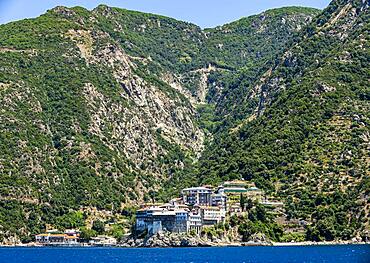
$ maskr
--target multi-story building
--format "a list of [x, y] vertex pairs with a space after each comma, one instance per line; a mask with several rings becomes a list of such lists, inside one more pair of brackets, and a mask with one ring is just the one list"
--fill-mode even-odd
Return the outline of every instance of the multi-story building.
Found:
[[211, 195], [211, 206], [214, 206], [219, 207], [225, 210], [227, 210], [227, 198], [226, 194], [222, 193], [216, 193]]
[[141, 232], [147, 230], [148, 230], [150, 224], [153, 224], [153, 215], [155, 212], [159, 212], [167, 210], [162, 208], [156, 207], [149, 207], [147, 208], [138, 210], [136, 213], [136, 231]]
[[196, 187], [192, 188], [187, 188], [182, 190], [183, 202], [187, 205], [196, 205], [207, 206], [211, 205], [211, 194], [214, 192], [210, 189], [205, 187]]
[[166, 232], [166, 231], [170, 232], [174, 232], [176, 217], [176, 215], [174, 211], [170, 211], [166, 210], [165, 211], [161, 211], [155, 212], [152, 214], [152, 218], [148, 225], [148, 234], [153, 235], [160, 232]]
[[220, 186], [218, 191], [220, 192], [224, 192], [226, 194], [236, 194], [245, 193], [247, 192], [246, 185], [247, 187], [247, 183], [245, 181], [235, 180], [236, 181], [227, 182], [223, 182], [225, 183], [221, 186]]
[[185, 210], [169, 210], [165, 208], [160, 208], [155, 207], [137, 211], [136, 216], [136, 231], [141, 232], [147, 230], [149, 235], [153, 235], [160, 232], [173, 232], [180, 233], [188, 231], [188, 222], [189, 212]]
[[220, 194], [225, 194], [227, 197], [227, 209], [230, 210], [230, 209], [235, 210], [235, 205], [239, 205], [240, 199], [242, 195], [246, 198], [250, 199], [256, 202], [261, 202], [263, 198], [264, 192], [260, 189], [254, 186], [254, 183], [252, 183], [240, 180], [234, 180], [236, 181], [226, 182], [222, 185], [218, 187], [218, 191], [216, 191]]
[[240, 200], [240, 196], [246, 194], [247, 192], [246, 186], [246, 182], [244, 181], [234, 181], [230, 182], [226, 182], [222, 185], [218, 187], [218, 191], [217, 189], [218, 194], [223, 194], [227, 196], [227, 203], [226, 205], [228, 210], [235, 206], [237, 204], [239, 205]]
[[214, 225], [216, 224], [224, 221], [226, 216], [226, 211], [223, 209], [219, 207], [206, 206], [202, 206], [201, 208], [200, 206], [200, 212], [202, 219], [202, 225], [207, 226]]
[[39, 234], [35, 236], [36, 243], [45, 244], [63, 244], [65, 241], [65, 234], [60, 234], [42, 233], [44, 234]]
[[188, 226], [189, 218], [189, 212], [184, 210], [175, 210], [175, 224], [174, 228], [172, 232], [183, 233], [188, 232], [189, 224]]
[[[182, 190], [182, 198], [175, 198], [171, 200], [166, 204], [161, 204], [155, 207], [145, 206], [145, 208], [137, 211], [136, 216], [136, 229], [139, 233], [146, 230], [150, 236], [151, 235], [164, 231], [180, 233], [194, 231], [199, 234], [203, 226], [210, 226], [224, 221], [226, 217], [226, 211], [228, 211], [228, 200], [229, 196], [239, 198], [240, 194], [247, 193], [246, 184], [244, 181], [236, 181], [232, 182], [227, 182], [219, 188], [217, 194], [209, 187], [199, 187], [187, 188]], [[234, 207], [241, 208], [236, 201], [229, 207]]]
[[200, 212], [199, 210], [197, 211], [193, 211], [189, 213], [189, 219], [188, 226], [189, 231], [193, 231], [197, 234], [199, 234], [201, 232], [202, 226], [202, 217]]
[[35, 236], [36, 243], [42, 244], [45, 245], [64, 245], [68, 246], [77, 245], [79, 241], [79, 232], [75, 230], [67, 230], [63, 233], [58, 231], [50, 231], [46, 233], [40, 234]]

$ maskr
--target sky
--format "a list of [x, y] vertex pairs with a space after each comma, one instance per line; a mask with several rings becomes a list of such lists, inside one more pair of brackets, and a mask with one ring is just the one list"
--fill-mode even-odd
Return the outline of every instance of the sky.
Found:
[[191, 22], [200, 26], [203, 28], [208, 27], [213, 27], [233, 21], [243, 17], [259, 13], [268, 9], [286, 6], [305, 6], [323, 9], [329, 4], [330, 0], [0, 0], [0, 24], [2, 24], [26, 18], [31, 18], [36, 17], [46, 12], [47, 10], [59, 5], [71, 7], [76, 6], [82, 6], [89, 9], [93, 9], [100, 4], [134, 10], [153, 13], [172, 17], [181, 20]]

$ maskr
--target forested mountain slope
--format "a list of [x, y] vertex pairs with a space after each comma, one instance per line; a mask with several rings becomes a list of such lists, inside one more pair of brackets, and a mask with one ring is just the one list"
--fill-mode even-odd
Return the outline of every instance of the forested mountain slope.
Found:
[[370, 149], [369, 136], [370, 107], [369, 98], [370, 91], [369, 14], [369, 1], [333, 1], [309, 26], [305, 28], [298, 39], [252, 87], [244, 98], [246, 104], [252, 99], [258, 102], [249, 115], [245, 115], [242, 123], [216, 137], [212, 145], [204, 152], [199, 165], [199, 172], [205, 182], [222, 181], [241, 177], [257, 182], [258, 186], [270, 191], [274, 195], [285, 198], [288, 217], [303, 219], [313, 223], [307, 234], [309, 239], [316, 240], [339, 238], [347, 239], [355, 235], [356, 231], [365, 232], [369, 229]]
[[[143, 200], [149, 189], [155, 189], [170, 176], [166, 171], [183, 167], [185, 158], [191, 159], [203, 149], [204, 132], [195, 124], [196, 110], [185, 96], [171, 87], [156, 75], [146, 72], [145, 65], [152, 65], [156, 71], [170, 67], [161, 61], [152, 62], [156, 54], [134, 44], [144, 43], [135, 36], [137, 43], [131, 43], [129, 37], [125, 43], [126, 51], [110, 30], [104, 31], [109, 16], [105, 11], [114, 12], [110, 8], [102, 6], [91, 12], [81, 8], [70, 9], [59, 7], [38, 18], [11, 23], [0, 27], [0, 99], [2, 107], [0, 118], [0, 183], [1, 199], [0, 216], [3, 236], [28, 236], [47, 223], [55, 224], [57, 218], [71, 211], [86, 207], [116, 211], [124, 204], [137, 200]], [[122, 10], [115, 16], [126, 15], [139, 27], [139, 22], [134, 20], [136, 16], [147, 22], [147, 15]], [[189, 31], [198, 27], [157, 16], [153, 17], [162, 21], [162, 25], [178, 23], [178, 27], [188, 27]], [[172, 28], [165, 28], [161, 34], [176, 37], [176, 32], [183, 33], [176, 25]], [[171, 51], [162, 59], [171, 63]], [[189, 34], [183, 32], [184, 39]], [[146, 43], [149, 48], [153, 43]], [[157, 40], [165, 37], [152, 38]]]
[[[369, 91], [368, 1], [334, 1], [322, 14], [316, 9], [294, 7], [272, 10], [216, 28], [203, 30], [195, 25], [161, 16], [125, 10], [102, 5], [91, 11], [78, 7], [73, 8], [57, 7], [35, 19], [28, 19], [0, 26], [0, 197], [0, 240], [29, 240], [47, 224], [57, 227], [78, 226], [92, 210], [101, 215], [125, 215], [127, 205], [155, 198], [166, 198], [178, 193], [181, 187], [242, 177], [253, 180], [261, 187], [282, 198], [289, 197], [288, 216], [315, 221], [312, 238], [321, 237], [322, 225], [333, 230], [333, 236], [348, 237], [367, 226], [359, 221], [369, 209], [362, 203], [368, 194], [369, 149], [368, 110]], [[341, 213], [350, 207], [352, 211], [348, 216]], [[343, 234], [341, 228], [351, 229]], [[319, 212], [313, 213], [318, 206]]]
[[319, 10], [309, 8], [293, 7], [269, 10], [258, 15], [241, 19], [235, 22], [218, 27], [214, 29], [206, 29], [207, 38], [207, 49], [204, 53], [208, 53], [212, 63], [228, 70], [212, 72], [208, 78], [209, 90], [207, 97], [208, 102], [215, 105], [215, 117], [223, 124], [218, 128], [225, 128], [242, 119], [245, 115], [250, 113], [250, 105], [255, 105], [256, 101], [252, 100], [248, 101], [242, 101], [251, 85], [272, 65], [280, 53], [284, 51], [287, 45], [289, 46], [303, 27], [310, 22], [315, 16], [319, 14]]
[[[164, 184], [173, 177], [180, 178], [185, 167], [191, 167], [204, 148], [204, 131], [200, 128], [196, 108], [199, 103], [205, 103], [208, 76], [212, 70], [218, 70], [213, 60], [216, 51], [206, 32], [194, 25], [161, 16], [108, 7], [102, 5], [91, 11], [79, 7], [73, 8], [57, 7], [35, 19], [28, 19], [0, 26], [0, 99], [2, 106], [0, 118], [0, 208], [1, 236], [6, 240], [15, 236], [29, 239], [31, 233], [39, 232], [46, 224], [61, 225], [72, 211], [95, 208], [116, 213], [126, 204], [140, 200], [146, 200]], [[294, 12], [297, 16], [296, 20], [287, 22], [286, 34], [279, 43], [264, 53], [274, 56], [289, 39], [290, 32], [303, 25], [318, 11], [297, 8]], [[257, 45], [254, 50], [244, 57], [253, 56], [260, 51]], [[245, 41], [246, 34], [237, 39], [236, 43]], [[235, 66], [237, 59], [225, 61]], [[249, 30], [247, 24], [239, 27]], [[269, 28], [267, 32], [273, 32], [275, 28]], [[290, 8], [287, 17], [292, 15]], [[277, 20], [283, 19], [281, 13]]]

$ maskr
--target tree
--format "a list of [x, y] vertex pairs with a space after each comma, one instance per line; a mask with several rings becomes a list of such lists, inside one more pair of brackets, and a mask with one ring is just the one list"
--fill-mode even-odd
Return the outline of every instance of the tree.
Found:
[[156, 192], [152, 190], [150, 190], [149, 193], [150, 198], [153, 204], [155, 203]]
[[112, 229], [109, 234], [114, 237], [118, 240], [121, 240], [124, 236], [125, 233], [124, 226], [120, 224], [116, 224], [112, 226]]
[[248, 198], [246, 201], [245, 209], [248, 211], [253, 208], [254, 204], [252, 199]]
[[316, 225], [317, 229], [319, 232], [321, 237], [323, 237], [326, 241], [330, 241], [334, 240], [335, 236], [335, 229], [334, 227], [332, 218], [324, 218], [326, 219], [320, 220], [318, 221]]
[[57, 218], [57, 222], [56, 224], [59, 229], [78, 228], [79, 228], [85, 225], [83, 213], [78, 211], [76, 212], [73, 211], [63, 215]]
[[262, 222], [267, 222], [266, 212], [264, 207], [261, 205], [257, 205], [256, 208], [256, 214], [257, 220], [261, 221]]
[[257, 230], [255, 226], [249, 221], [241, 224], [238, 228], [238, 233], [243, 236], [242, 237], [243, 242], [245, 242], [249, 241], [250, 237], [257, 232]]
[[88, 241], [97, 234], [96, 231], [92, 230], [93, 229], [88, 229], [84, 227], [82, 228], [81, 229], [80, 237], [81, 239], [82, 240], [86, 242]]
[[244, 212], [245, 208], [245, 199], [242, 193], [240, 195], [240, 206], [243, 212]]
[[99, 220], [95, 220], [93, 223], [92, 228], [92, 230], [96, 231], [99, 234], [103, 234], [105, 231], [105, 226], [103, 222]]
[[309, 227], [306, 232], [306, 240], [309, 240], [317, 242], [322, 241], [322, 239], [320, 235], [320, 233], [317, 228], [313, 227]]

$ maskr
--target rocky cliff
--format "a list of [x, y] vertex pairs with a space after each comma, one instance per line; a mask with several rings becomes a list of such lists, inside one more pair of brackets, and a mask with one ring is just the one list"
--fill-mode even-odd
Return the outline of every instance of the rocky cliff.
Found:
[[204, 182], [212, 182], [209, 175], [213, 175], [213, 181], [219, 181], [242, 177], [256, 182], [257, 186], [265, 189], [272, 195], [285, 198], [286, 205], [285, 210], [287, 218], [296, 218], [307, 221], [311, 226], [307, 228], [307, 238], [314, 241], [340, 239], [348, 240], [354, 236], [369, 236], [369, 211], [368, 207], [370, 159], [368, 155], [369, 149], [369, 59], [369, 1], [357, 1], [334, 1], [304, 29], [289, 48], [284, 51], [280, 57], [245, 90], [245, 95], [242, 99], [249, 110], [233, 127], [215, 137], [214, 144], [207, 148], [203, 155], [199, 166]]
[[[368, 194], [368, 117], [368, 1], [338, 1], [333, 2], [323, 13], [316, 9], [294, 7], [272, 10], [212, 29], [203, 30], [195, 25], [161, 16], [114, 8], [102, 5], [90, 11], [83, 8], [56, 7], [36, 19], [28, 19], [0, 26], [0, 184], [0, 239], [28, 241], [48, 223], [56, 227], [82, 227], [80, 211], [92, 208], [114, 215], [126, 214], [127, 205], [143, 201], [164, 199], [179, 193], [181, 187], [203, 183], [216, 184], [223, 180], [239, 178], [252, 179], [262, 188], [282, 198], [293, 198], [286, 209], [290, 217], [311, 219], [329, 229], [337, 220], [343, 228], [336, 234], [349, 237], [369, 222], [360, 222], [369, 209], [364, 203]], [[352, 215], [338, 218], [324, 208], [333, 200], [342, 206], [339, 211], [352, 207]], [[317, 206], [330, 215], [331, 224], [319, 221], [326, 216], [312, 214]], [[357, 200], [360, 204], [345, 203], [346, 199]], [[318, 203], [305, 203], [310, 198]], [[344, 233], [348, 224], [351, 231]]]

